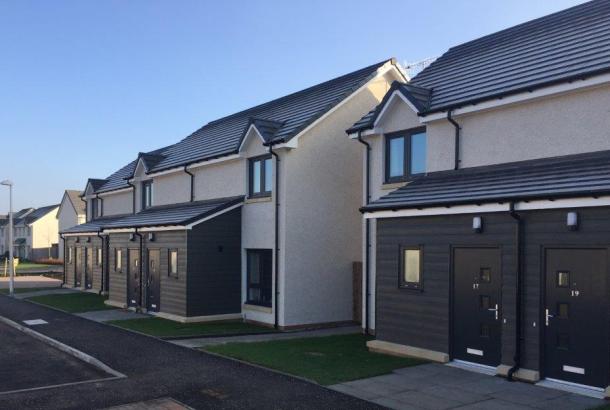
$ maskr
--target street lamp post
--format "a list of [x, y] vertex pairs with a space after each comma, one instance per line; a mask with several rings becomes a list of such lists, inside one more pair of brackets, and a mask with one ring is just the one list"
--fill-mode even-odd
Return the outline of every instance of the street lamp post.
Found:
[[0, 181], [0, 185], [9, 186], [9, 270], [10, 276], [9, 289], [9, 293], [12, 298], [14, 295], [14, 273], [13, 238], [13, 222], [12, 199], [12, 189], [13, 185], [12, 181], [8, 180]]

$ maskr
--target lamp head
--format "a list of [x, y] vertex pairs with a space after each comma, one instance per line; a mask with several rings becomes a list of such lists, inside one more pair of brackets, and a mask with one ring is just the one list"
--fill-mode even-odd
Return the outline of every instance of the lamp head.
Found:
[[0, 182], [0, 185], [11, 186], [13, 185], [13, 182], [12, 181], [7, 179], [8, 180], [4, 180]]

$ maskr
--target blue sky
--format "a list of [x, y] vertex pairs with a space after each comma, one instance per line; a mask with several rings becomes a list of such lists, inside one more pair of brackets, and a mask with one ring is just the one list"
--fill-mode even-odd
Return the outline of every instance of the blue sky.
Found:
[[[401, 62], [411, 62], [440, 54], [452, 46], [582, 2], [578, 0], [525, 0], [345, 1], [169, 1], [140, 0], [102, 1], [55, 1], [0, 0], [0, 150], [0, 179], [9, 178], [15, 182], [15, 208], [46, 205], [59, 202], [65, 188], [82, 189], [88, 177], [104, 178], [142, 152], [178, 141], [211, 120], [306, 87], [393, 56]], [[8, 191], [0, 186], [0, 213], [8, 210]]]

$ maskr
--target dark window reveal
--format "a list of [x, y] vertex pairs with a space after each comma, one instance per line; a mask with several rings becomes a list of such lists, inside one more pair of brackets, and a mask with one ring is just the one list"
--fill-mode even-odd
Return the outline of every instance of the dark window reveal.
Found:
[[264, 155], [266, 156], [250, 159], [249, 164], [249, 197], [261, 197], [270, 196], [272, 191], [272, 178], [273, 174], [272, 159], [270, 155]]
[[272, 250], [268, 249], [260, 250], [247, 250], [247, 303], [271, 307], [272, 303]]
[[422, 251], [420, 247], [401, 247], [400, 252], [400, 281], [399, 283], [400, 287], [412, 289], [422, 289]]
[[425, 173], [426, 169], [426, 158], [427, 146], [426, 133], [425, 129], [419, 128], [417, 129], [391, 134], [386, 137], [385, 179], [387, 183], [404, 181], [413, 176]]
[[141, 206], [142, 210], [146, 209], [152, 206], [152, 181], [146, 181], [142, 183], [142, 204]]
[[171, 249], [168, 253], [168, 276], [176, 278], [178, 278], [178, 250], [176, 249]]

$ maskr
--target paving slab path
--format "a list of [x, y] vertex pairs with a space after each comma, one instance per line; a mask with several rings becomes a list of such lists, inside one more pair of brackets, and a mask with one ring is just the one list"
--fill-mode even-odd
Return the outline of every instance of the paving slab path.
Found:
[[96, 409], [169, 397], [195, 409], [252, 409], [256, 408], [291, 409], [359, 409], [382, 408], [374, 404], [292, 377], [176, 345], [24, 301], [0, 295], [0, 315], [20, 323], [24, 320], [42, 319], [49, 323], [42, 326], [36, 326], [35, 330], [92, 356], [119, 372], [125, 374], [127, 378], [38, 391], [0, 396], [0, 409]]
[[[27, 275], [23, 276], [15, 276], [14, 281], [15, 288], [24, 288], [61, 287], [62, 281], [57, 279], [49, 278], [44, 276], [38, 275]], [[10, 278], [7, 276], [0, 276], [0, 289], [9, 289]]]
[[62, 294], [79, 293], [80, 291], [75, 289], [67, 288], [58, 288], [54, 289], [35, 290], [34, 288], [31, 292], [25, 292], [15, 293], [15, 298], [20, 299], [24, 299], [37, 296], [53, 295], [58, 294]]
[[322, 329], [317, 329], [276, 333], [270, 333], [250, 335], [241, 335], [214, 337], [194, 338], [175, 340], [170, 341], [177, 345], [193, 348], [197, 348], [212, 345], [240, 342], [246, 343], [279, 340], [284, 340], [311, 337], [319, 337], [336, 335], [360, 333], [362, 329], [358, 326], [344, 326]]
[[510, 382], [503, 378], [478, 373], [440, 364], [427, 364], [397, 370], [390, 374], [334, 385], [332, 389], [393, 409], [481, 409], [500, 410], [504, 409], [519, 410], [545, 409], [552, 410], [568, 410], [591, 409], [606, 403], [601, 400], [520, 382]]
[[108, 310], [91, 311], [75, 314], [80, 317], [98, 322], [104, 322], [116, 320], [121, 320], [140, 319], [151, 318], [152, 316], [142, 313], [132, 311], [125, 309], [112, 309]]

